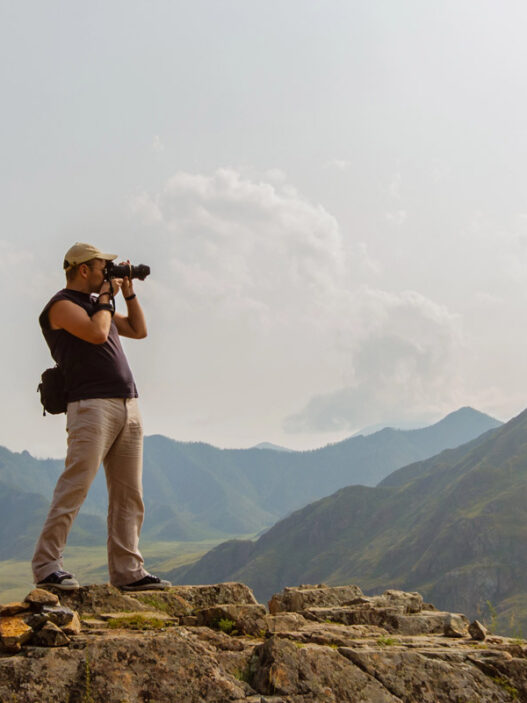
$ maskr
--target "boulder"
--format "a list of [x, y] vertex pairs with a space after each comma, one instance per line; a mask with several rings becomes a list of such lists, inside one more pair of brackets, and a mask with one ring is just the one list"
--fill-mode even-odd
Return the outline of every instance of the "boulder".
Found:
[[40, 612], [51, 622], [60, 627], [62, 627], [68, 623], [70, 623], [75, 613], [73, 610], [67, 607], [58, 605], [60, 606], [44, 606]]
[[448, 614], [445, 620], [443, 632], [445, 636], [459, 638], [467, 637], [469, 633], [468, 631], [469, 623], [468, 619], [464, 616], [459, 614]]
[[472, 639], [478, 641], [484, 641], [489, 631], [477, 620], [472, 621], [468, 627], [468, 631]]
[[81, 623], [78, 615], [74, 610], [72, 616], [70, 620], [64, 623], [61, 627], [62, 631], [68, 636], [78, 635], [81, 631]]
[[54, 606], [59, 604], [59, 599], [57, 595], [49, 591], [40, 588], [36, 588], [29, 593], [24, 600], [29, 603], [32, 609], [36, 610], [40, 610], [42, 607], [47, 605]]
[[39, 646], [54, 647], [67, 645], [70, 641], [67, 635], [58, 626], [51, 622], [46, 622], [40, 630], [33, 635], [32, 643]]
[[47, 616], [39, 612], [35, 613], [32, 612], [28, 615], [24, 616], [24, 620], [28, 626], [29, 626], [35, 631], [37, 631], [49, 620]]
[[0, 641], [5, 649], [10, 652], [18, 652], [24, 643], [28, 641], [32, 634], [32, 630], [20, 615], [7, 616], [0, 619]]
[[0, 606], [0, 617], [3, 617], [15, 615], [29, 611], [31, 607], [29, 603], [25, 602], [12, 602]]
[[364, 597], [362, 591], [358, 586], [352, 585], [329, 587], [322, 584], [317, 586], [311, 586], [285, 587], [281, 593], [273, 595], [268, 604], [270, 613], [274, 615], [279, 612], [299, 612], [311, 607], [321, 607], [340, 606]]

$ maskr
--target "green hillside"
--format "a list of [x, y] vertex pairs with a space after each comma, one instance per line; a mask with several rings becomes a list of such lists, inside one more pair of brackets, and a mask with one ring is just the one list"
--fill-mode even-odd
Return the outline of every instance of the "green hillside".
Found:
[[[377, 487], [351, 486], [301, 509], [280, 522], [255, 542], [233, 542], [218, 546], [194, 565], [171, 575], [178, 582], [194, 583], [204, 579], [214, 581], [215, 568], [219, 568], [224, 579], [240, 579], [255, 589], [258, 598], [264, 599], [288, 584], [326, 582], [332, 584], [354, 582], [371, 593], [391, 587], [420, 591], [435, 604], [475, 616], [496, 608], [501, 628], [527, 630], [527, 417], [526, 411], [514, 420], [468, 444], [396, 472]], [[234, 567], [228, 572], [220, 566], [230, 561]]]
[[[354, 437], [313, 451], [288, 452], [257, 448], [242, 450], [220, 449], [204, 443], [182, 443], [157, 435], [145, 438], [144, 461], [144, 495], [146, 510], [143, 539], [159, 541], [178, 541], [221, 540], [234, 536], [259, 533], [292, 511], [350, 484], [373, 485], [399, 467], [430, 456], [447, 447], [455, 446], [500, 425], [498, 421], [470, 408], [462, 408], [432, 426], [418, 430], [404, 431], [387, 428], [372, 435]], [[0, 482], [21, 493], [39, 494], [45, 502], [50, 500], [56, 480], [63, 469], [63, 461], [34, 459], [28, 452], [14, 453], [0, 447]], [[80, 544], [104, 544], [107, 497], [104, 471], [100, 470], [77, 519], [72, 537]], [[36, 515], [22, 525], [19, 540], [33, 545], [43, 520]], [[7, 541], [4, 546], [5, 558], [19, 558], [20, 548]], [[39, 503], [41, 514], [45, 514], [44, 503]]]
[[[22, 559], [29, 559], [33, 554], [35, 543], [48, 511], [48, 502], [41, 494], [24, 492], [13, 488], [4, 483], [0, 482], [0, 513], [2, 517], [0, 524], [0, 560], [13, 558]], [[70, 545], [74, 546], [87, 545], [98, 542], [103, 543], [106, 538], [106, 525], [99, 517], [91, 515], [79, 515], [72, 528], [69, 538]]]

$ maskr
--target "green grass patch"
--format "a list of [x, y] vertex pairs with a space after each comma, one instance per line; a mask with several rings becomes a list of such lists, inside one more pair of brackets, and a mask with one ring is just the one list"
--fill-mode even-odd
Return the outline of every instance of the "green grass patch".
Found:
[[234, 628], [235, 626], [235, 622], [227, 618], [221, 618], [217, 623], [218, 629], [227, 634], [234, 634], [237, 632]]
[[169, 604], [160, 598], [153, 595], [143, 595], [139, 593], [135, 593], [134, 598], [156, 610], [171, 614], [169, 613], [170, 609]]
[[391, 646], [398, 645], [400, 644], [400, 640], [390, 637], [379, 637], [377, 640], [377, 644], [380, 646]]
[[492, 681], [502, 688], [504, 690], [511, 696], [513, 700], [518, 700], [518, 690], [510, 684], [508, 680], [503, 677], [495, 676], [491, 677]]

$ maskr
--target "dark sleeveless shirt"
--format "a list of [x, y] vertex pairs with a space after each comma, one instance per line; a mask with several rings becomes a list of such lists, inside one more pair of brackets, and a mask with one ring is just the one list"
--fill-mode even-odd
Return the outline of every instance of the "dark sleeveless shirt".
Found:
[[85, 341], [63, 329], [51, 330], [48, 312], [52, 305], [59, 300], [68, 300], [82, 307], [90, 317], [96, 312], [95, 299], [89, 294], [67, 289], [63, 289], [53, 296], [39, 316], [39, 322], [53, 358], [62, 370], [65, 378], [67, 401], [71, 402], [84, 399], [103, 398], [130, 398], [138, 396], [133, 376], [122, 348], [116, 325], [112, 318], [108, 340], [102, 344], [96, 344]]

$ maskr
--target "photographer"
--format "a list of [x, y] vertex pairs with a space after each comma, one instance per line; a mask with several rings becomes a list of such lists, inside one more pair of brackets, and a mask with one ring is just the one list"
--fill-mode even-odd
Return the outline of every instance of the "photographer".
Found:
[[[144, 514], [142, 495], [142, 467], [143, 433], [135, 383], [118, 336], [140, 339], [147, 335], [145, 317], [133, 289], [132, 269], [127, 262], [130, 275], [121, 279], [106, 274], [116, 255], [104, 253], [89, 244], [77, 243], [65, 254], [66, 287], [51, 298], [38, 319], [52, 356], [64, 374], [67, 405], [67, 423], [68, 445], [64, 471], [58, 479], [49, 512], [36, 547], [32, 563], [35, 582], [39, 587], [54, 587], [66, 590], [78, 588], [79, 584], [72, 574], [64, 570], [62, 557], [69, 531], [101, 463], [105, 470], [109, 496], [108, 519], [108, 564], [111, 583], [126, 591], [167, 588], [172, 584], [149, 574], [144, 568], [138, 545]], [[127, 305], [127, 316], [114, 312], [113, 298], [121, 290]]]

